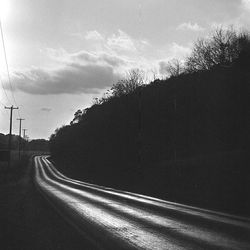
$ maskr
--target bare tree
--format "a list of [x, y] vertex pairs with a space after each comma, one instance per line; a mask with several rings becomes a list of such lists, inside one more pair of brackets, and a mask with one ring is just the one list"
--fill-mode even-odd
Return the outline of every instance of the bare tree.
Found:
[[225, 29], [220, 28], [215, 31], [210, 39], [199, 39], [195, 44], [192, 52], [190, 56], [186, 59], [185, 69], [187, 72], [191, 72], [199, 70], [208, 70], [217, 65], [226, 66], [230, 65], [232, 62], [238, 58], [241, 52], [241, 46], [240, 42], [242, 35], [238, 35], [237, 32], [232, 29]]
[[154, 67], [151, 71], [152, 76], [151, 79], [153, 82], [158, 79], [159, 79], [159, 75], [157, 69], [155, 68]]
[[175, 59], [170, 60], [172, 61], [167, 62], [166, 67], [165, 69], [169, 76], [171, 77], [175, 77], [180, 75], [183, 71], [183, 67], [181, 62], [179, 61], [181, 60]]
[[121, 96], [125, 94], [128, 94], [135, 91], [138, 87], [144, 84], [145, 80], [145, 72], [139, 69], [133, 69], [129, 71], [126, 78], [122, 79], [112, 86], [111, 90], [112, 92], [112, 96], [117, 97]]

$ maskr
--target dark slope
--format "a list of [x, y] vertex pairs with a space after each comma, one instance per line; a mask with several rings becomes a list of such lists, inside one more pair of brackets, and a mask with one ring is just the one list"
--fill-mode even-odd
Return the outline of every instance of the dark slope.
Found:
[[240, 213], [249, 213], [250, 209], [250, 172], [249, 168], [250, 114], [250, 72], [248, 59], [236, 61], [231, 67], [216, 67], [211, 70], [182, 75], [165, 80], [157, 80], [148, 85], [137, 88], [133, 93], [119, 97], [110, 98], [108, 102], [98, 105], [94, 105], [85, 112], [78, 123], [61, 128], [51, 139], [51, 153], [59, 169], [70, 176], [91, 182], [144, 193], [172, 200]]

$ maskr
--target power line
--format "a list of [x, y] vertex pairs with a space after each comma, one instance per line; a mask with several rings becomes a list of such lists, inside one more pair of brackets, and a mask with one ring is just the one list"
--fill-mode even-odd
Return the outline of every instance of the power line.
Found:
[[2, 106], [6, 106], [5, 105], [1, 100], [0, 103]]
[[5, 42], [3, 31], [1, 19], [0, 21], [0, 26], [1, 34], [2, 42], [4, 53], [5, 62], [7, 71], [8, 79], [10, 86], [11, 91], [12, 93], [13, 99], [16, 105], [15, 97], [14, 97], [12, 84], [10, 78], [9, 67], [7, 57]]
[[[5, 108], [6, 105], [0, 100], [0, 104]], [[0, 109], [1, 113], [3, 114], [5, 113], [1, 110], [3, 109]], [[7, 110], [6, 111], [7, 113]]]
[[[5, 106], [3, 103], [3, 102], [0, 101], [0, 103], [4, 108]], [[3, 111], [2, 110], [1, 108], [0, 111], [3, 115], [5, 115]]]
[[0, 75], [0, 79], [2, 88], [4, 91], [6, 98], [9, 103], [10, 104], [11, 104], [10, 100], [5, 89], [2, 78], [1, 77]]
[[[3, 31], [1, 19], [0, 22], [0, 26], [1, 34], [2, 42], [4, 53], [4, 55], [6, 67], [8, 78], [9, 83], [11, 92], [14, 102], [15, 105], [18, 106], [13, 92], [13, 88], [11, 80], [9, 71], [9, 67], [7, 57], [5, 42]], [[19, 110], [18, 109], [19, 118], [20, 116]]]

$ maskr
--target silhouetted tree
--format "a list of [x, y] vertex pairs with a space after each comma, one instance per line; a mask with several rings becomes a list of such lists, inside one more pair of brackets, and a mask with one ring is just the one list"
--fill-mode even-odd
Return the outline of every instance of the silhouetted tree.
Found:
[[71, 124], [78, 123], [80, 121], [83, 114], [83, 111], [79, 109], [80, 110], [78, 110], [75, 112], [73, 120], [69, 123]]
[[178, 76], [182, 73], [184, 69], [182, 64], [180, 60], [176, 59], [174, 59], [170, 61], [166, 64], [166, 68], [165, 69], [168, 74], [170, 77], [174, 77]]
[[122, 79], [112, 86], [111, 90], [112, 92], [112, 96], [115, 97], [119, 97], [125, 94], [128, 94], [133, 92], [140, 86], [144, 84], [145, 78], [145, 74], [142, 70], [136, 69], [134, 69], [129, 71], [127, 77], [123, 79]]
[[232, 29], [225, 30], [221, 28], [215, 31], [211, 38], [205, 39], [199, 39], [195, 44], [192, 51], [191, 55], [187, 59], [185, 64], [186, 66], [185, 68], [187, 72], [192, 72], [200, 70], [208, 70], [218, 65], [223, 66], [228, 66], [239, 57], [244, 47], [243, 44], [250, 40], [249, 39], [248, 35], [244, 33], [240, 34], [236, 34], [238, 33]]

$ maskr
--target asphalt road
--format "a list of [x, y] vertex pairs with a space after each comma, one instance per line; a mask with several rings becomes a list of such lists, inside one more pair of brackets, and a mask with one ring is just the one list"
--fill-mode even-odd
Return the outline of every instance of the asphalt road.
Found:
[[38, 156], [34, 158], [35, 162], [35, 183], [40, 192], [57, 211], [67, 221], [98, 249], [211, 249], [250, 249], [250, 219], [184, 205], [170, 202], [150, 197], [86, 183], [68, 178], [57, 171], [51, 162], [45, 156]]

